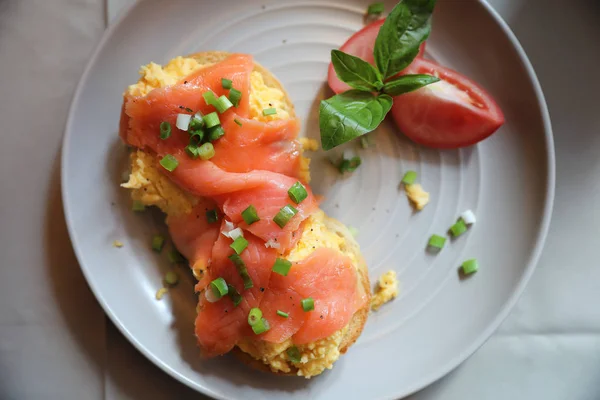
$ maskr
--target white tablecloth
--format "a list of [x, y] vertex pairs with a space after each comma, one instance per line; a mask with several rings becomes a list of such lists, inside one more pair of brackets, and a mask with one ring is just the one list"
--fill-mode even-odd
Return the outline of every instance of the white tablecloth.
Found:
[[[73, 90], [93, 47], [102, 34], [107, 18], [132, 0], [106, 0], [0, 0], [0, 255], [0, 399], [199, 399], [198, 395], [167, 376], [138, 353], [107, 320], [84, 281], [72, 251], [65, 226], [60, 195], [59, 170], [60, 142]], [[600, 61], [600, 4], [595, 0], [492, 0], [493, 4], [517, 34], [535, 67], [547, 97], [553, 121], [557, 153], [557, 187], [554, 218], [542, 260], [526, 292], [499, 331], [473, 357], [448, 376], [411, 398], [415, 400], [478, 399], [600, 400], [600, 267], [598, 242], [600, 235], [600, 161], [600, 80], [598, 76]]]

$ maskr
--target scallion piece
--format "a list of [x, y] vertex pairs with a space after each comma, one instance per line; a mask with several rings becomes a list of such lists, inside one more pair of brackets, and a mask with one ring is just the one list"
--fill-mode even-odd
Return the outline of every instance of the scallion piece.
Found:
[[138, 200], [134, 200], [132, 204], [132, 210], [136, 212], [140, 212], [145, 211], [145, 206], [142, 202]]
[[168, 253], [168, 258], [171, 263], [176, 264], [184, 263], [185, 262], [185, 258], [177, 250], [173, 250]]
[[350, 159], [345, 159], [344, 157], [338, 166], [339, 170], [342, 174], [346, 172], [353, 172], [361, 165], [362, 161], [360, 157], [359, 156], [355, 156]]
[[231, 89], [233, 84], [232, 80], [224, 78], [221, 79], [222, 87], [225, 89]]
[[272, 271], [279, 274], [283, 276], [287, 276], [291, 268], [292, 264], [291, 262], [285, 259], [280, 258], [276, 258], [275, 262], [272, 268]]
[[216, 112], [212, 112], [202, 117], [203, 120], [207, 128], [211, 128], [220, 125], [220, 122], [218, 114]]
[[162, 121], [160, 125], [160, 139], [164, 140], [170, 137], [171, 135], [171, 126], [169, 122], [165, 121]]
[[289, 316], [289, 314], [280, 310], [277, 310], [276, 313], [279, 317], [280, 316], [284, 318], [288, 318]]
[[241, 127], [242, 126], [242, 122], [240, 121], [236, 118], [235, 120], [234, 118], [234, 121], [237, 125]]
[[296, 204], [300, 204], [302, 201], [308, 197], [308, 194], [305, 187], [299, 182], [297, 182], [288, 190], [288, 194], [291, 200], [293, 200]]
[[248, 273], [247, 267], [241, 257], [237, 254], [233, 254], [228, 257], [234, 264], [237, 270], [243, 281], [245, 289], [249, 289], [254, 286], [251, 278]]
[[167, 154], [161, 159], [159, 163], [160, 163], [162, 167], [170, 172], [173, 172], [177, 167], [179, 163], [177, 159], [172, 155], [171, 154]]
[[455, 224], [451, 226], [450, 231], [453, 237], [457, 237], [461, 235], [467, 231], [467, 227], [465, 223], [462, 219], [459, 219]]
[[210, 128], [208, 132], [208, 139], [211, 143], [212, 142], [224, 136], [225, 132], [222, 126], [221, 125], [217, 125], [217, 126]]
[[276, 108], [266, 108], [268, 109], [263, 109], [262, 114], [263, 112], [263, 116], [268, 116], [277, 114], [277, 112]]
[[251, 309], [250, 309], [247, 320], [248, 320], [248, 325], [253, 326], [260, 322], [261, 318], [263, 317], [263, 313], [262, 312], [259, 308], [255, 307]]
[[314, 310], [314, 300], [310, 297], [306, 298], [301, 300], [301, 305], [304, 311], [306, 312]]
[[469, 275], [478, 271], [478, 261], [475, 259], [471, 259], [466, 261], [461, 265], [462, 270], [465, 275]]
[[406, 172], [401, 182], [407, 185], [412, 184], [416, 181], [417, 175], [418, 174], [414, 171], [410, 170], [411, 171]]
[[257, 211], [253, 205], [250, 205], [241, 213], [242, 217], [247, 225], [251, 225], [256, 222], [260, 220], [259, 215], [258, 217]]
[[298, 210], [294, 208], [294, 207], [290, 205], [286, 205], [280, 209], [280, 211], [274, 216], [273, 220], [282, 230], [291, 219], [293, 217], [297, 214]]
[[214, 106], [217, 101], [217, 98], [215, 94], [211, 91], [206, 91], [208, 92], [204, 92], [202, 95], [207, 105], [212, 105]]
[[213, 145], [209, 142], [204, 144], [198, 148], [197, 152], [199, 156], [202, 160], [208, 160], [212, 158], [215, 154], [215, 151]]
[[269, 330], [270, 326], [267, 320], [263, 318], [261, 318], [259, 322], [256, 324], [252, 326], [252, 328], [253, 332], [257, 335], [261, 334]]
[[299, 350], [296, 346], [292, 346], [286, 350], [286, 354], [288, 355], [289, 360], [293, 363], [300, 363], [301, 361], [301, 354]]
[[238, 236], [230, 245], [230, 246], [238, 255], [242, 253], [247, 247], [249, 243], [248, 242], [243, 236]]
[[218, 222], [219, 219], [218, 214], [216, 209], [214, 209], [206, 211], [206, 218], [208, 223], [210, 224]]
[[179, 279], [178, 274], [174, 271], [168, 271], [165, 275], [164, 280], [167, 285], [172, 286], [173, 286], [177, 284]]
[[200, 113], [198, 113], [194, 115], [195, 116], [191, 119], [188, 130], [191, 133], [195, 131], [200, 130], [204, 128], [204, 122]]
[[161, 252], [165, 242], [165, 238], [163, 236], [159, 235], [155, 235], [152, 239], [152, 249], [157, 252]]
[[242, 297], [235, 287], [229, 284], [228, 285], [228, 294], [230, 297], [234, 305], [234, 307], [236, 307], [241, 303], [242, 299]]
[[242, 92], [234, 88], [232, 88], [229, 93], [229, 99], [234, 106], [237, 107], [242, 97]]
[[436, 234], [433, 234], [430, 238], [428, 242], [428, 245], [433, 248], [441, 249], [445, 246], [446, 238]]
[[176, 127], [181, 130], [184, 131], [188, 131], [190, 122], [191, 120], [191, 115], [187, 114], [178, 114], [177, 116], [176, 123]]
[[212, 291], [214, 295], [217, 299], [219, 299], [228, 294], [229, 291], [228, 286], [225, 280], [221, 277], [219, 277], [211, 282], [210, 285]]
[[190, 157], [194, 159], [198, 158], [199, 154], [198, 153], [198, 149], [197, 145], [190, 144], [184, 148], [186, 152]]
[[367, 10], [367, 15], [369, 16], [382, 14], [385, 10], [385, 5], [381, 2], [378, 2], [370, 4]]
[[201, 145], [204, 135], [204, 131], [201, 130], [197, 130], [192, 132], [191, 133], [189, 141], [189, 144], [193, 146], [198, 147]]
[[233, 106], [232, 102], [224, 95], [221, 95], [216, 101], [214, 105], [218, 112], [222, 114], [223, 113]]

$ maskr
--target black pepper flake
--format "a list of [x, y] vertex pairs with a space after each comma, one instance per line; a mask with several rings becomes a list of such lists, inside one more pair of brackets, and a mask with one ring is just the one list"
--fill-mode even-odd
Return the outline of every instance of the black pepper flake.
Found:
[[185, 79], [184, 84], [188, 84], [188, 81], [186, 80]]
[[312, 227], [311, 229], [310, 229], [312, 233], [314, 230]]
[[316, 247], [314, 246], [311, 247], [314, 249], [316, 249]]
[[272, 103], [268, 102], [270, 103], [268, 103], [270, 107], [272, 107]]
[[324, 318], [323, 315], [320, 315], [320, 319], [323, 319]]
[[228, 310], [226, 308], [225, 313], [228, 313]]
[[374, 212], [376, 210], [374, 206], [372, 209]]
[[262, 286], [260, 289], [261, 292], [264, 292], [265, 290], [264, 286], [263, 288]]
[[292, 299], [292, 296], [290, 296], [290, 299]]

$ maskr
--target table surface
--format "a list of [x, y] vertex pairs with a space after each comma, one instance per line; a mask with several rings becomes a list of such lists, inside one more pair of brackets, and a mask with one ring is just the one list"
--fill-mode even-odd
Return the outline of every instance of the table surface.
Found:
[[[105, 316], [85, 282], [71, 248], [65, 224], [60, 193], [59, 162], [61, 140], [71, 98], [80, 75], [110, 16], [132, 0], [100, 0], [0, 0], [0, 94], [0, 120], [2, 124], [0, 155], [0, 399], [197, 399], [202, 397], [160, 371], [127, 342]], [[557, 154], [557, 185], [554, 215], [546, 247], [531, 283], [505, 323], [481, 349], [454, 372], [409, 399], [416, 400], [451, 399], [553, 399], [600, 400], [600, 273], [597, 241], [600, 235], [600, 144], [600, 79], [596, 75], [600, 61], [600, 2], [593, 0], [491, 0], [521, 41], [534, 66], [542, 84], [552, 116]]]

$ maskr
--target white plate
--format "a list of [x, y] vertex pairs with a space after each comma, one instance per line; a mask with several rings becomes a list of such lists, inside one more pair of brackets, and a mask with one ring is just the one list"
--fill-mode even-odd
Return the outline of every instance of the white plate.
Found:
[[[373, 280], [388, 269], [396, 269], [402, 282], [402, 296], [371, 317], [361, 338], [332, 370], [315, 379], [283, 378], [252, 371], [229, 357], [208, 361], [199, 360], [193, 332], [195, 305], [191, 276], [161, 302], [154, 299], [167, 263], [149, 250], [150, 236], [163, 227], [158, 213], [133, 214], [127, 193], [118, 186], [127, 154], [116, 136], [123, 89], [137, 79], [137, 67], [150, 61], [162, 63], [173, 57], [202, 50], [224, 50], [250, 53], [279, 77], [295, 102], [307, 135], [318, 135], [317, 106], [324, 94], [329, 52], [362, 26], [362, 14], [369, 1], [234, 1], [154, 0], [140, 2], [108, 30], [88, 66], [75, 95], [64, 139], [62, 173], [63, 195], [70, 234], [85, 276], [107, 314], [141, 352], [171, 375], [199, 391], [218, 398], [308, 399], [354, 398], [389, 399], [408, 395], [444, 375], [473, 353], [498, 326], [521, 293], [538, 259], [550, 219], [554, 184], [554, 155], [548, 112], [535, 74], [512, 33], [487, 4], [475, 1], [439, 1], [428, 49], [429, 56], [477, 80], [493, 94], [505, 112], [507, 123], [497, 134], [474, 148], [441, 152], [416, 146], [395, 134], [392, 125], [384, 125], [377, 134], [377, 148], [359, 151], [364, 163], [354, 175], [341, 179], [327, 165], [324, 154], [315, 154], [313, 167], [314, 189], [326, 196], [325, 211], [360, 230], [359, 237]], [[475, 210], [479, 223], [463, 237], [450, 243], [439, 255], [430, 255], [423, 249], [430, 234], [444, 232], [466, 208]], [[413, 213], [397, 183], [406, 169], [417, 170], [423, 186], [431, 192], [432, 201], [423, 212]], [[463, 259], [478, 257], [482, 269], [469, 279], [460, 280], [456, 271]], [[120, 250], [111, 246], [114, 239], [126, 243]]]

